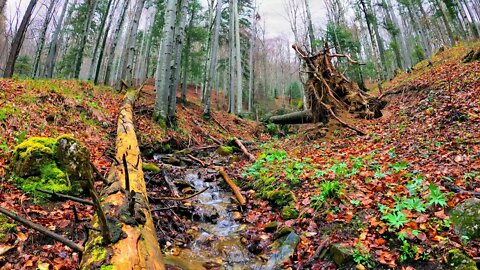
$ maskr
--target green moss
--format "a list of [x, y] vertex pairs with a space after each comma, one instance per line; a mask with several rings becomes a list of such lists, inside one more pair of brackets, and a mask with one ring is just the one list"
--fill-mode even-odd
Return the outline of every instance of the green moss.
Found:
[[447, 263], [450, 268], [450, 269], [457, 270], [477, 270], [476, 264], [474, 260], [463, 254], [460, 250], [456, 249], [452, 250], [450, 250], [447, 255]]
[[266, 194], [265, 198], [279, 206], [285, 206], [289, 204], [290, 202], [294, 200], [294, 196], [292, 192], [289, 190], [284, 189], [280, 189], [278, 190], [268, 191]]
[[19, 158], [23, 159], [31, 155], [39, 159], [42, 156], [46, 156], [51, 157], [55, 151], [56, 144], [57, 140], [52, 138], [33, 137], [26, 140], [17, 146], [15, 147], [13, 156], [15, 161], [19, 159]]
[[217, 149], [217, 153], [222, 156], [228, 156], [232, 154], [234, 149], [232, 148], [234, 147], [228, 146], [221, 146]]
[[10, 231], [16, 227], [16, 224], [8, 222], [8, 218], [6, 216], [2, 215], [0, 215], [0, 243], [4, 241], [5, 239], [5, 238]]
[[102, 265], [100, 268], [100, 270], [112, 270], [113, 269], [113, 265]]
[[155, 172], [155, 173], [160, 172], [160, 168], [154, 164], [152, 163], [143, 163], [143, 169], [144, 171]]
[[291, 203], [288, 205], [283, 207], [281, 213], [282, 218], [285, 219], [294, 219], [298, 218], [299, 214], [299, 212], [295, 209], [295, 205], [292, 203]]
[[62, 180], [66, 183], [68, 182], [66, 174], [61, 170], [60, 170], [54, 162], [48, 164], [43, 166], [40, 168], [41, 176], [42, 179], [51, 180]]
[[95, 246], [91, 252], [90, 251], [91, 256], [91, 260], [94, 261], [100, 261], [104, 260], [107, 256], [108, 252], [106, 248], [99, 246]]

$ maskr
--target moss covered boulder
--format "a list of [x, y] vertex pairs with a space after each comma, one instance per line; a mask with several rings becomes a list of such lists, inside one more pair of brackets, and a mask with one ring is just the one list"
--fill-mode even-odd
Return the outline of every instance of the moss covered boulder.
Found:
[[290, 219], [294, 219], [298, 218], [299, 214], [300, 213], [296, 210], [295, 205], [294, 203], [290, 203], [282, 208], [281, 213], [282, 218], [286, 220]]
[[480, 239], [480, 199], [471, 198], [466, 200], [462, 203], [457, 205], [450, 213], [450, 218], [452, 222], [454, 228], [459, 235], [468, 237], [471, 239]]
[[219, 155], [224, 156], [230, 156], [233, 152], [234, 151], [233, 147], [229, 146], [220, 146], [219, 148], [218, 146], [217, 152]]
[[449, 269], [456, 270], [477, 270], [476, 263], [475, 261], [464, 254], [459, 250], [457, 249], [453, 249], [455, 250], [450, 250], [447, 254], [446, 258]]
[[93, 179], [93, 172], [90, 163], [90, 156], [87, 148], [83, 144], [68, 136], [63, 135], [57, 138], [32, 137], [26, 140], [17, 146], [14, 151], [12, 161], [12, 171], [19, 187], [25, 191], [29, 192], [34, 191], [38, 188], [59, 192], [66, 192], [79, 193], [82, 189], [86, 187], [86, 179]]

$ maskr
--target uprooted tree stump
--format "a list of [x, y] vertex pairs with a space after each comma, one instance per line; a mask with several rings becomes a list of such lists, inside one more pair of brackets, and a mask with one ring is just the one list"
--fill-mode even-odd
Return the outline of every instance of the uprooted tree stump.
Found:
[[336, 115], [342, 112], [347, 112], [354, 115], [355, 117], [369, 119], [377, 118], [382, 116], [381, 110], [385, 105], [385, 103], [370, 95], [362, 91], [356, 83], [350, 80], [333, 65], [332, 58], [346, 58], [351, 64], [359, 64], [345, 54], [332, 54], [328, 45], [326, 42], [324, 48], [321, 52], [311, 57], [296, 44], [292, 46], [298, 55], [304, 62], [308, 75], [308, 79], [305, 85], [305, 92], [307, 103], [307, 110], [288, 114], [271, 117], [268, 121], [278, 124], [291, 124], [314, 123], [320, 122], [327, 123], [332, 117], [343, 125], [355, 130], [359, 133], [364, 133], [354, 127], [349, 125]]
[[[117, 164], [113, 165], [107, 180], [107, 184], [102, 193], [101, 208], [107, 218], [102, 218], [97, 212], [93, 220], [93, 226], [96, 230], [90, 231], [88, 240], [85, 245], [80, 269], [99, 269], [106, 266], [110, 269], [165, 269], [162, 254], [157, 240], [153, 222], [148, 205], [147, 193], [142, 168], [142, 161], [133, 123], [133, 105], [139, 91], [128, 91], [122, 104], [118, 120], [116, 147], [116, 156]], [[107, 228], [103, 228], [102, 219], [106, 220]]]

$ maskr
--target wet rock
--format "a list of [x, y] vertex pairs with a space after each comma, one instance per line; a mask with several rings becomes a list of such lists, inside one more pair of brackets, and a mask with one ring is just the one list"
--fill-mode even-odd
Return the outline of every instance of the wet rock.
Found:
[[229, 146], [220, 146], [219, 148], [218, 146], [217, 153], [221, 156], [228, 156], [232, 154], [233, 152], [233, 147]]
[[196, 208], [195, 215], [199, 217], [197, 218], [200, 219], [202, 221], [208, 222], [215, 223], [219, 217], [219, 215], [218, 211], [216, 207], [212, 205], [202, 205], [202, 207], [197, 209]]
[[336, 243], [338, 244], [334, 244], [330, 247], [329, 251], [335, 263], [339, 266], [341, 266], [353, 260], [354, 249], [351, 247], [347, 245]]
[[265, 225], [265, 232], [275, 232], [278, 226], [278, 222], [274, 221], [272, 222], [270, 222]]
[[480, 238], [480, 226], [477, 224], [480, 224], [480, 199], [471, 198], [466, 200], [462, 203], [458, 205], [451, 211], [450, 216], [453, 226], [459, 235], [467, 236], [471, 239], [475, 239]]
[[81, 143], [76, 141], [74, 138], [67, 136], [62, 136], [57, 139], [56, 158], [59, 166], [68, 176], [72, 181], [78, 181], [81, 183], [82, 187], [86, 189], [87, 185], [86, 181], [90, 180], [94, 181], [93, 172], [90, 163], [90, 154], [86, 146]]
[[287, 236], [280, 246], [269, 259], [267, 263], [266, 269], [282, 269], [282, 266], [289, 261], [290, 257], [293, 255], [294, 251], [300, 240], [299, 236], [293, 232]]
[[477, 270], [476, 264], [474, 260], [463, 254], [460, 250], [456, 249], [449, 251], [446, 258], [447, 258], [447, 264], [449, 268], [449, 269], [456, 270]]

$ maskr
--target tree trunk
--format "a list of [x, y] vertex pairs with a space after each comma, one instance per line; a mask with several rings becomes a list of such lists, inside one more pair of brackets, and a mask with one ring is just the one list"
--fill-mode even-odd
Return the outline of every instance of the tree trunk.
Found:
[[80, 74], [81, 68], [83, 61], [84, 52], [87, 41], [88, 35], [93, 17], [96, 5], [96, 0], [87, 0], [87, 5], [88, 11], [87, 15], [85, 19], [85, 23], [80, 42], [79, 47], [76, 58], [75, 63], [73, 78], [78, 79]]
[[[96, 269], [110, 264], [115, 269], [165, 269], [161, 251], [157, 239], [153, 222], [148, 204], [148, 200], [142, 168], [142, 161], [133, 123], [133, 106], [139, 91], [128, 91], [120, 109], [118, 121], [116, 147], [116, 160], [124, 160], [124, 165], [114, 165], [108, 179], [109, 183], [103, 191], [102, 207], [107, 214], [107, 221], [111, 232], [112, 243], [105, 245], [105, 240], [100, 232], [91, 230], [85, 246], [80, 269]], [[94, 218], [94, 225], [98, 219], [97, 214]]]
[[107, 84], [111, 84], [111, 73], [113, 66], [113, 60], [114, 62], [116, 48], [121, 35], [121, 30], [125, 21], [126, 14], [130, 0], [124, 0], [124, 4], [121, 11], [116, 28], [115, 29], [112, 42], [109, 49], [107, 50], [109, 53], [108, 60], [106, 66], [105, 76], [103, 81], [109, 83]]
[[[384, 80], [388, 77], [387, 66], [385, 55], [385, 49], [382, 38], [380, 34], [379, 29], [378, 22], [376, 17], [374, 17], [374, 21], [372, 23], [372, 27], [375, 35], [376, 45], [378, 48], [381, 64], [380, 69], [381, 67], [381, 76], [382, 80]], [[372, 13], [373, 15], [374, 11], [371, 5], [371, 1], [369, 1], [369, 9]]]
[[0, 71], [3, 66], [3, 63], [4, 51], [7, 44], [7, 36], [6, 29], [5, 25], [6, 19], [4, 12], [6, 5], [6, 0], [0, 0], [0, 37], [1, 35], [0, 42]]
[[234, 84], [235, 76], [235, 60], [234, 62], [235, 54], [235, 40], [234, 27], [235, 29], [234, 11], [233, 4], [235, 0], [230, 0], [230, 10], [229, 39], [229, 72], [230, 78], [229, 89], [228, 93], [229, 93], [228, 113], [233, 113], [235, 112], [234, 105], [235, 101], [234, 92], [234, 88], [235, 82]]
[[310, 48], [312, 52], [312, 53], [316, 51], [316, 45], [314, 32], [312, 20], [311, 12], [309, 4], [309, 0], [304, 0], [305, 8], [307, 17], [308, 33], [310, 44]]
[[52, 78], [56, 59], [58, 46], [58, 41], [61, 29], [68, 5], [69, 0], [65, 0], [64, 4], [62, 8], [61, 14], [57, 23], [57, 25], [54, 31], [51, 43], [49, 48], [46, 62], [45, 67], [44, 75], [48, 78]]
[[170, 81], [169, 90], [170, 94], [168, 113], [168, 122], [170, 126], [176, 125], [176, 102], [177, 92], [179, 81], [181, 68], [181, 64], [182, 54], [185, 37], [186, 18], [188, 14], [188, 8], [189, 0], [182, 0], [180, 9], [176, 17], [180, 19], [175, 30], [176, 37], [175, 38], [175, 56], [174, 63], [171, 68], [171, 74], [172, 78]]
[[440, 3], [439, 0], [433, 0], [434, 6], [436, 6], [441, 16], [443, 22], [447, 31], [448, 36], [449, 40], [449, 45], [454, 47], [455, 41], [454, 35], [447, 17], [446, 12], [442, 4], [444, 3]]
[[25, 37], [25, 34], [34, 8], [38, 0], [31, 0], [26, 10], [20, 25], [12, 41], [12, 43], [7, 61], [6, 66], [4, 73], [4, 78], [10, 78], [13, 76], [15, 65], [16, 60], [18, 56]]
[[417, 31], [417, 36], [419, 36], [421, 40], [422, 44], [422, 47], [429, 63], [430, 65], [431, 63], [431, 54], [430, 45], [427, 39], [426, 33], [425, 33], [423, 29], [420, 25], [418, 21], [418, 17], [416, 13], [417, 12], [412, 11], [412, 7], [409, 5], [406, 6], [410, 18], [413, 24], [413, 28]]
[[237, 77], [236, 75], [237, 83], [237, 114], [240, 114], [243, 110], [243, 76], [241, 62], [241, 52], [239, 22], [238, 4], [238, 0], [233, 0], [234, 4], [233, 9], [234, 7], [234, 13], [233, 15], [235, 19], [235, 43], [236, 53], [235, 57], [236, 61], [236, 67]]
[[[207, 79], [205, 82], [205, 97], [204, 101], [205, 105], [204, 110], [204, 115], [210, 117], [211, 97], [211, 89], [214, 84], [215, 73], [217, 72], [216, 68], [217, 66], [217, 62], [219, 43], [219, 36], [221, 25], [221, 20], [222, 2], [221, 0], [217, 0], [216, 10], [215, 15], [215, 20], [213, 37], [211, 47], [211, 57], [209, 70]], [[215, 90], [218, 91], [218, 89]]]
[[379, 59], [378, 56], [375, 39], [372, 29], [372, 26], [369, 17], [370, 10], [366, 7], [365, 0], [360, 0], [361, 9], [364, 14], [366, 23], [367, 23], [367, 27], [369, 35], [371, 42], [372, 55], [374, 59], [375, 68], [378, 82], [379, 91], [382, 92], [381, 84], [382, 82], [382, 73], [383, 75], [381, 64]]
[[134, 65], [134, 58], [137, 51], [136, 49], [136, 45], [138, 30], [139, 23], [142, 12], [145, 4], [145, 0], [139, 0], [135, 12], [132, 25], [130, 31], [128, 42], [128, 50], [126, 60], [126, 67], [122, 70], [122, 74], [121, 78], [132, 84], [132, 80], [134, 71], [133, 69]]
[[195, 16], [195, 12], [192, 8], [192, 12], [187, 32], [186, 50], [184, 60], [183, 78], [182, 87], [182, 91], [181, 98], [183, 103], [186, 103], [187, 99], [187, 91], [188, 75], [190, 55], [191, 49], [190, 51], [191, 43], [191, 37], [189, 33], [193, 27], [194, 20], [193, 20]]
[[173, 46], [174, 32], [176, 19], [177, 1], [173, 0], [168, 0], [165, 13], [165, 24], [163, 30], [162, 42], [157, 61], [156, 82], [156, 95], [154, 111], [153, 115], [156, 121], [163, 125], [167, 119], [169, 102], [169, 86], [171, 78], [171, 62], [173, 58], [174, 49]]
[[[108, 15], [109, 15], [113, 0], [108, 0], [107, 7], [105, 11], [102, 15], [101, 21], [98, 30], [98, 34], [95, 43], [95, 45], [89, 70], [89, 74], [88, 79], [93, 80], [96, 85], [95, 77], [97, 73], [96, 70], [100, 68], [99, 62], [101, 64], [103, 56], [103, 52], [105, 44], [104, 41], [106, 42], [106, 37], [108, 34], [113, 14], [117, 6], [118, 2], [117, 0], [113, 10], [113, 12], [111, 12], [110, 19], [108, 23], [107, 27], [105, 27]], [[102, 33], [106, 33], [103, 36], [102, 40]], [[97, 58], [97, 53], [99, 54]], [[100, 49], [100, 52], [97, 51]]]
[[[105, 21], [102, 22], [102, 26], [99, 28], [103, 31], [103, 37], [100, 45], [100, 49], [99, 54], [97, 59], [93, 58], [92, 60], [92, 64], [96, 64], [95, 65], [94, 85], [98, 85], [100, 72], [101, 70], [102, 63], [105, 50], [106, 43], [113, 19], [114, 14], [117, 7], [121, 0], [117, 0], [113, 8], [110, 13], [110, 16], [108, 16], [110, 9], [108, 6], [107, 11], [105, 15], [105, 18], [109, 17], [108, 20], [106, 27], [105, 26]], [[112, 0], [109, 0], [109, 7], [110, 5]], [[102, 33], [102, 32], [100, 32], [99, 37]]]
[[275, 124], [298, 124], [311, 123], [313, 122], [313, 118], [311, 114], [311, 111], [307, 110], [306, 111], [302, 111], [281, 115], [270, 117], [268, 121]]
[[249, 61], [249, 79], [248, 100], [248, 113], [252, 113], [253, 108], [253, 104], [254, 72], [254, 57], [256, 38], [256, 25], [257, 21], [256, 16], [257, 16], [256, 5], [253, 10], [252, 19], [252, 29], [250, 42]]
[[36, 51], [35, 56], [32, 72], [32, 77], [35, 78], [39, 76], [41, 74], [38, 74], [41, 57], [44, 48], [45, 42], [46, 33], [52, 16], [53, 9], [55, 5], [56, 0], [51, 0], [50, 4], [48, 7], [47, 11], [42, 27]]

